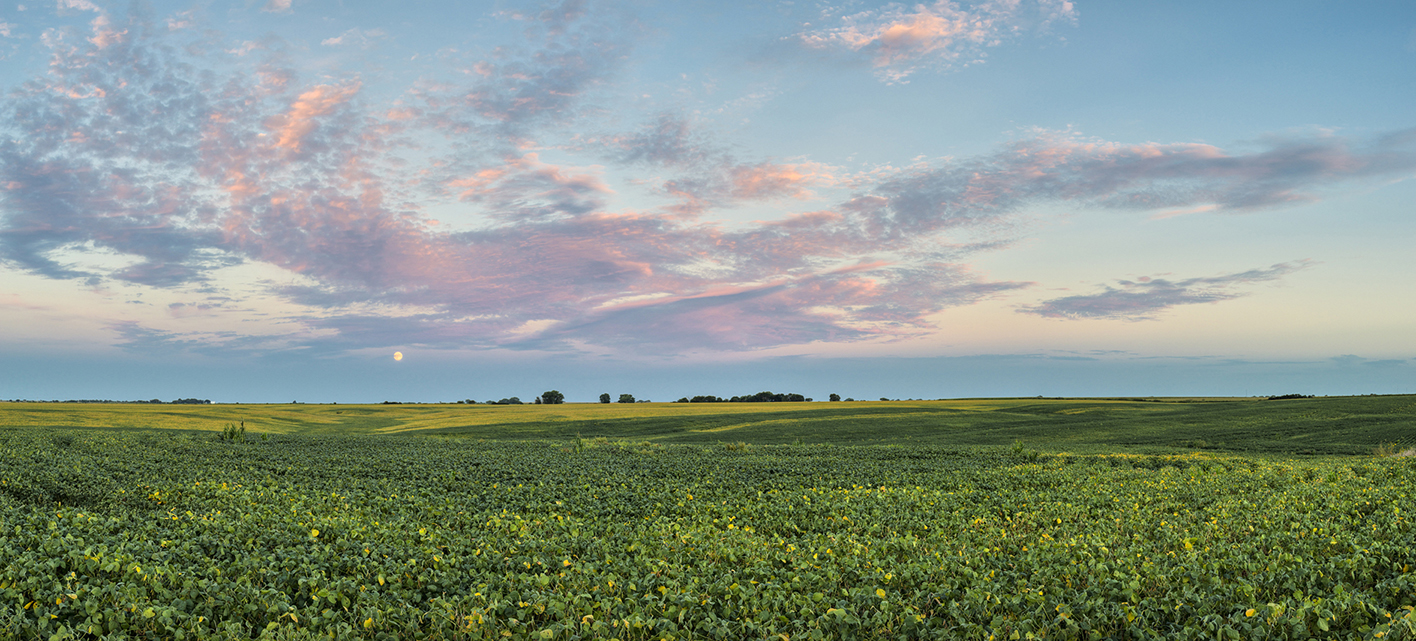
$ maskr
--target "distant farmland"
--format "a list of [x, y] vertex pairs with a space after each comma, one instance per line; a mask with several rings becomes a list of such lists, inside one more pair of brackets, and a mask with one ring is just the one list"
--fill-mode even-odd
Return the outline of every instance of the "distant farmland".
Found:
[[251, 433], [290, 434], [389, 434], [430, 435], [495, 440], [564, 440], [601, 437], [672, 443], [745, 442], [749, 443], [922, 444], [957, 446], [1001, 446], [1019, 442], [1047, 451], [1153, 451], [1202, 450], [1287, 454], [1365, 454], [1382, 444], [1416, 447], [1416, 395], [1267, 400], [1249, 399], [976, 399], [933, 401], [770, 403], [669, 403], [532, 405], [510, 406], [438, 404], [372, 405], [185, 405], [0, 403], [0, 427], [167, 429], [217, 431], [232, 423], [243, 423]]

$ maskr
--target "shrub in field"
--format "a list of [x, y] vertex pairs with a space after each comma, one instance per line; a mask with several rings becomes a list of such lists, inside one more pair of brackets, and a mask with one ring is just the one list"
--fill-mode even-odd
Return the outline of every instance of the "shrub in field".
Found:
[[221, 441], [234, 442], [245, 441], [245, 435], [244, 420], [239, 424], [228, 423], [221, 432], [217, 433], [217, 439]]
[[1416, 447], [1408, 448], [1403, 449], [1401, 445], [1393, 442], [1394, 443], [1383, 443], [1374, 448], [1373, 454], [1378, 457], [1411, 457], [1416, 456]]

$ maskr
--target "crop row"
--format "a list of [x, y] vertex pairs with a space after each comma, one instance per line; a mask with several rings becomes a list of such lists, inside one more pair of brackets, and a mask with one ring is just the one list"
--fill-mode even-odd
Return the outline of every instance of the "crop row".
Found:
[[280, 436], [236, 442], [177, 432], [0, 430], [0, 636], [52, 638], [400, 638], [709, 639], [994, 638], [1416, 638], [1416, 535], [1409, 511], [1416, 488], [1416, 466], [1408, 460], [1340, 459], [1286, 461], [1232, 457], [1040, 456], [1019, 452], [881, 446], [661, 447], [644, 444], [489, 443], [421, 438]]

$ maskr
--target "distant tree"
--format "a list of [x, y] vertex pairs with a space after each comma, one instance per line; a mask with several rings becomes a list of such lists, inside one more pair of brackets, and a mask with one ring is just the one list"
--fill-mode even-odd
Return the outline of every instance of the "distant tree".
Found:
[[605, 404], [611, 403], [611, 397], [609, 393], [602, 393], [599, 397], [600, 403]]
[[829, 396], [829, 400], [832, 402], [837, 402], [841, 401], [840, 395], [832, 392]]
[[618, 399], [618, 403], [636, 403], [634, 396], [631, 394], [621, 394]]
[[564, 404], [564, 394], [556, 390], [550, 390], [542, 394], [540, 398], [541, 402], [545, 404]]
[[889, 399], [885, 397], [880, 397], [879, 401], [889, 401]]
[[538, 396], [534, 399], [534, 403], [532, 404], [542, 404], [542, 398]]
[[689, 398], [687, 397], [681, 397], [681, 398], [675, 401], [675, 403], [686, 403], [690, 402]]
[[853, 402], [856, 400], [855, 399], [851, 397], [848, 397], [843, 400], [846, 402]]

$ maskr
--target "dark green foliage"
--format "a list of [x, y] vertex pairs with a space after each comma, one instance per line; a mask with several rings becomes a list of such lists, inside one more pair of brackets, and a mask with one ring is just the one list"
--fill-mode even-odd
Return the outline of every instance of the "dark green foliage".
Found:
[[611, 398], [610, 394], [606, 393], [602, 393], [599, 397], [599, 402], [603, 404], [607, 404], [611, 402]]
[[728, 398], [717, 397], [712, 395], [700, 395], [689, 398], [685, 397], [675, 402], [708, 403], [731, 402], [800, 402], [812, 400], [795, 393], [784, 394], [774, 393], [767, 390], [753, 395], [735, 396]]
[[728, 402], [802, 402], [807, 400], [803, 395], [795, 393], [781, 394], [768, 391], [764, 391], [748, 396], [735, 396], [728, 399]]
[[834, 393], [829, 394], [829, 402], [841, 402], [841, 395]]
[[586, 438], [577, 442], [488, 442], [402, 437], [277, 435], [236, 448], [187, 432], [4, 430], [0, 440], [0, 638], [74, 638], [777, 639], [1056, 638], [1409, 638], [1416, 629], [1416, 531], [1411, 520], [1416, 464], [1412, 459], [1313, 459], [1286, 461], [1228, 456], [1038, 455], [1021, 445], [980, 450], [930, 446], [666, 446]]
[[636, 403], [634, 395], [625, 393], [627, 394], [620, 394], [617, 403]]
[[239, 425], [228, 423], [217, 435], [217, 440], [232, 442], [245, 442], [245, 427], [243, 421]]
[[540, 399], [543, 404], [563, 404], [565, 399], [564, 394], [556, 390], [550, 390], [541, 395]]

